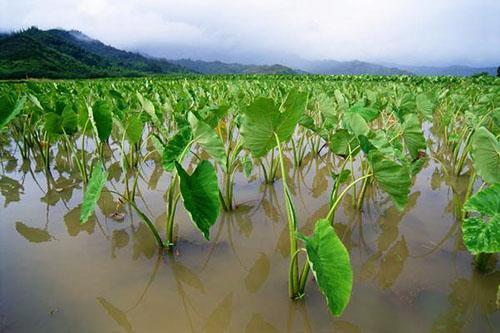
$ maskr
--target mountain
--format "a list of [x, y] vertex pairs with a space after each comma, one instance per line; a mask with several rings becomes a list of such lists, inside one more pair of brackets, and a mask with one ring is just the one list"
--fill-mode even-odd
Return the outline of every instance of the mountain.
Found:
[[496, 76], [497, 72], [497, 67], [482, 67], [478, 68], [465, 66], [458, 66], [460, 65], [442, 67], [422, 66], [414, 66], [394, 65], [400, 68], [409, 71], [418, 75], [433, 76], [469, 76], [480, 73], [488, 73], [489, 75]]
[[104, 44], [99, 41], [92, 39], [80, 32], [53, 29], [45, 31], [33, 28], [14, 33], [0, 35], [0, 79], [14, 79], [30, 77], [35, 78], [86, 78], [118, 76], [137, 76], [153, 74], [180, 73], [191, 72], [183, 67], [169, 62], [163, 59], [149, 58], [139, 54], [120, 50]]
[[183, 59], [177, 60], [170, 60], [171, 62], [202, 74], [299, 74], [299, 71], [290, 68], [279, 64], [269, 65], [247, 65], [236, 63], [226, 63], [218, 61], [214, 61], [208, 62], [199, 60]]
[[364, 74], [373, 75], [412, 75], [412, 72], [394, 67], [388, 67], [376, 64], [356, 60], [350, 61], [320, 60], [322, 61], [312, 61], [301, 63], [300, 69], [310, 73], [317, 74], [340, 75], [340, 74], [353, 75], [360, 75]]

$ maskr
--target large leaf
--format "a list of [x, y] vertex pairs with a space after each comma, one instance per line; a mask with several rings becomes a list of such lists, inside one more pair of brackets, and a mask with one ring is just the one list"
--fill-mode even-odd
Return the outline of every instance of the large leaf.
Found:
[[189, 176], [179, 163], [175, 162], [176, 167], [180, 178], [180, 188], [185, 208], [189, 213], [194, 224], [202, 233], [204, 237], [208, 240], [210, 227], [215, 223], [219, 214], [220, 208], [218, 181], [215, 169], [210, 162], [203, 160], [199, 164], [193, 173]]
[[129, 140], [130, 144], [137, 144], [140, 140], [142, 137], [142, 133], [144, 125], [139, 114], [134, 116], [130, 117], [127, 122], [126, 128], [126, 132], [128, 140]]
[[430, 100], [426, 94], [422, 93], [423, 94], [419, 94], [416, 98], [416, 105], [417, 111], [421, 113], [427, 120], [432, 120], [434, 105], [431, 100]]
[[[471, 212], [475, 212], [479, 213], [481, 217], [471, 217], [464, 220], [462, 228], [464, 242], [466, 246], [473, 254], [482, 253], [495, 253], [500, 252], [500, 184], [494, 184], [494, 185], [477, 193], [468, 200], [464, 206], [464, 210]], [[485, 217], [490, 219], [487, 221], [484, 220]]]
[[107, 101], [101, 100], [94, 103], [91, 114], [91, 118], [90, 118], [95, 129], [97, 131], [98, 137], [101, 141], [106, 141], [109, 137], [111, 133], [112, 129], [112, 118], [111, 105]]
[[352, 112], [357, 113], [361, 116], [368, 122], [370, 122], [377, 118], [379, 114], [379, 111], [371, 107], [367, 107], [359, 105], [353, 105], [353, 106], [349, 108], [348, 112]]
[[290, 92], [283, 106], [284, 111], [281, 113], [279, 108], [272, 99], [260, 97], [243, 110], [243, 114], [241, 128], [241, 134], [245, 140], [245, 147], [251, 151], [254, 157], [258, 158], [263, 156], [277, 145], [274, 134], [275, 132], [281, 142], [289, 140], [293, 134], [295, 127], [302, 116], [305, 109], [307, 99], [307, 95], [294, 90]]
[[377, 182], [384, 191], [387, 192], [398, 209], [403, 209], [407, 202], [411, 184], [411, 174], [407, 164], [400, 164], [394, 160], [386, 157], [379, 151], [374, 149], [369, 152], [368, 157], [374, 176]]
[[330, 143], [330, 149], [334, 154], [342, 156], [348, 156], [351, 151], [352, 153], [353, 146], [355, 142], [355, 138], [345, 129], [338, 129], [331, 138]]
[[500, 146], [498, 141], [495, 136], [484, 127], [480, 127], [473, 135], [472, 140], [472, 159], [474, 168], [478, 175], [486, 182], [491, 184], [500, 183]]
[[370, 129], [365, 120], [359, 113], [352, 112], [348, 112], [346, 113], [345, 113], [343, 118], [345, 125], [349, 131], [355, 135], [356, 137], [360, 135], [365, 135], [365, 136], [369, 133]]
[[419, 151], [425, 150], [426, 146], [425, 138], [422, 132], [422, 128], [417, 115], [413, 113], [406, 116], [405, 121], [403, 125], [403, 135], [404, 141], [409, 152], [412, 158], [415, 159], [418, 157]]
[[82, 205], [80, 217], [80, 221], [82, 224], [86, 223], [94, 211], [102, 190], [106, 182], [108, 175], [104, 168], [103, 163], [98, 163], [93, 170], [85, 191]]
[[193, 141], [197, 143], [225, 169], [226, 167], [226, 156], [224, 146], [220, 138], [212, 127], [206, 123], [198, 119], [191, 111], [188, 115], [188, 120], [192, 129], [193, 135]]
[[324, 219], [320, 219], [316, 223], [313, 235], [309, 238], [303, 236], [301, 237], [306, 246], [308, 262], [321, 291], [326, 298], [329, 309], [335, 315], [340, 316], [350, 300], [353, 281], [353, 275], [348, 252], [328, 220]]
[[169, 172], [173, 170], [175, 166], [174, 162], [181, 162], [185, 154], [191, 143], [191, 131], [190, 127], [184, 127], [177, 132], [165, 145], [162, 152], [162, 165], [165, 170]]
[[26, 96], [21, 97], [15, 104], [11, 103], [7, 96], [2, 96], [0, 99], [0, 131], [4, 127], [11, 121], [21, 112], [24, 105], [26, 101]]

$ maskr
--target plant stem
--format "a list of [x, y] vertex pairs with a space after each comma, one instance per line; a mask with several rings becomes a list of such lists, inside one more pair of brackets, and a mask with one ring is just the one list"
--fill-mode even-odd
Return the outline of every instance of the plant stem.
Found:
[[297, 295], [299, 281], [298, 277], [298, 266], [296, 258], [297, 246], [296, 232], [297, 230], [293, 208], [291, 205], [291, 201], [290, 194], [288, 189], [287, 180], [287, 175], [284, 163], [283, 154], [280, 141], [278, 136], [275, 132], [274, 134], [276, 141], [278, 147], [279, 159], [281, 170], [283, 185], [284, 197], [286, 203], [289, 234], [290, 248], [290, 263], [289, 270], [290, 272], [288, 289], [290, 298], [294, 299]]

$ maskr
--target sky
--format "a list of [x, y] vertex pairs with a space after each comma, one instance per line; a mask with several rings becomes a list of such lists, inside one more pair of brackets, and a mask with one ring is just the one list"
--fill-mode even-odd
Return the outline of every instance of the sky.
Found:
[[248, 63], [281, 63], [291, 65], [310, 60], [359, 60], [390, 64], [425, 65], [439, 66], [457, 64], [476, 66], [496, 66], [500, 64], [500, 0], [308, 0], [304, 1], [284, 0], [249, 1], [245, 0], [184, 0], [180, 1], [160, 0], [84, 0], [74, 1], [52, 0], [0, 0], [0, 31], [14, 31], [35, 25], [42, 29], [59, 28], [80, 30], [91, 37], [116, 47], [171, 59], [184, 58], [230, 61]]

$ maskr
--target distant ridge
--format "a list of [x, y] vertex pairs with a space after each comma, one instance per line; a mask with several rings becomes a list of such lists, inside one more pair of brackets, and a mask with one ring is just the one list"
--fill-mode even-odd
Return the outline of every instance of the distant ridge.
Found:
[[4, 34], [0, 36], [0, 79], [37, 78], [85, 78], [127, 76], [139, 76], [150, 74], [187, 73], [191, 71], [183, 67], [169, 62], [163, 59], [148, 58], [142, 55], [117, 49], [90, 38], [79, 31], [68, 31], [55, 29], [44, 31], [33, 27], [26, 30], [10, 34]]
[[226, 63], [219, 61], [211, 61], [209, 62], [200, 60], [182, 59], [177, 60], [169, 60], [172, 62], [196, 72], [204, 74], [299, 74], [299, 71], [290, 68], [279, 64], [269, 65], [247, 65], [236, 63]]
[[299, 67], [307, 72], [315, 74], [340, 75], [361, 75], [365, 74], [374, 75], [412, 75], [412, 72], [393, 67], [388, 67], [367, 62], [359, 61], [360, 60], [348, 61], [323, 60], [319, 61], [315, 61], [307, 62]]

